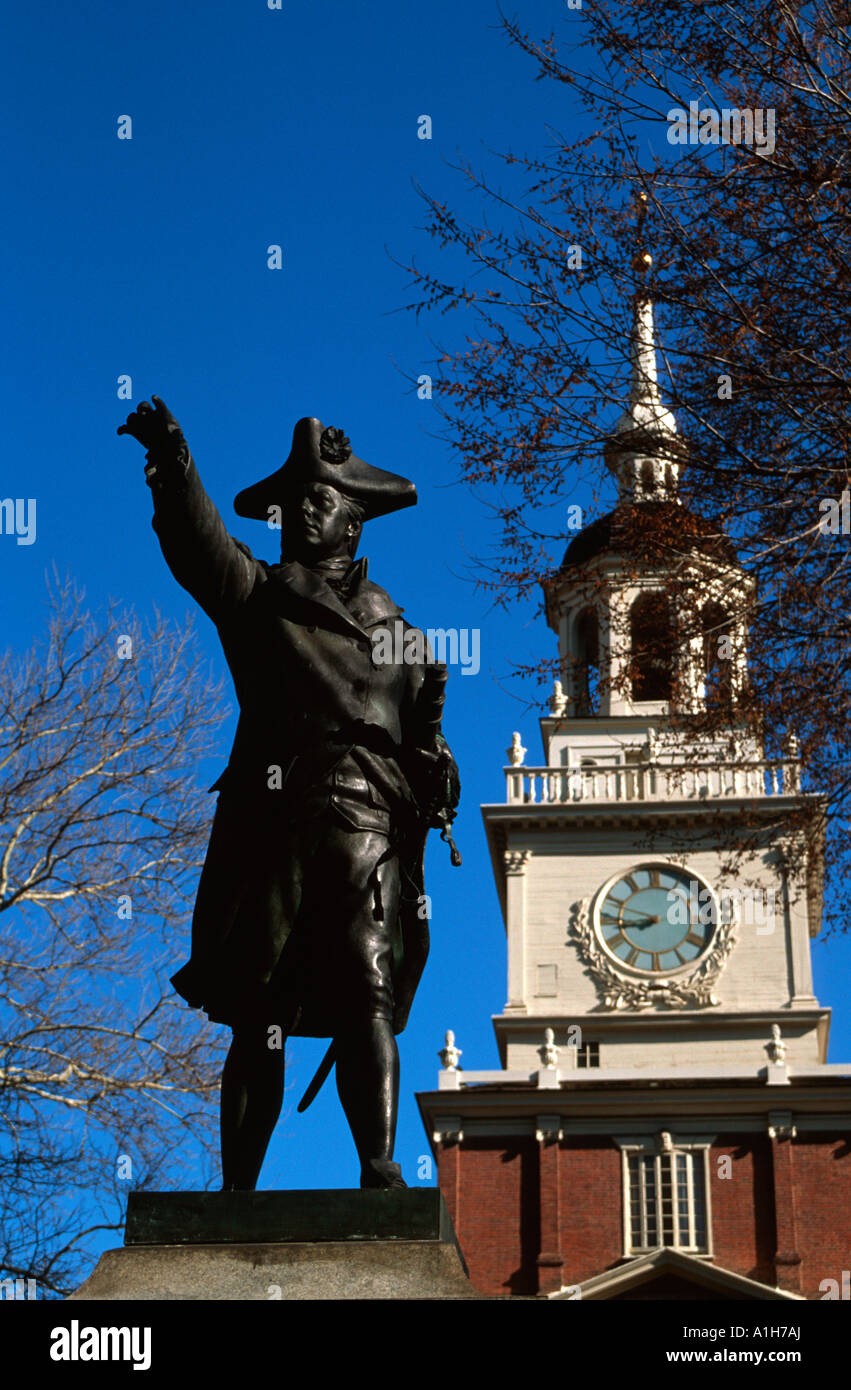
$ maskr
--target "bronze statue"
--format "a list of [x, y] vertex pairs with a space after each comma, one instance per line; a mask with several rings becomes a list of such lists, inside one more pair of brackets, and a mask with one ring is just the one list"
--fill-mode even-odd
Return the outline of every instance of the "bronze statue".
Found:
[[229, 534], [202, 485], [179, 425], [157, 396], [141, 404], [117, 431], [133, 435], [147, 450], [146, 476], [155, 500], [153, 524], [168, 565], [216, 625], [239, 699], [240, 718], [228, 766], [213, 788], [220, 794], [193, 916], [191, 959], [172, 979], [184, 999], [234, 1030], [220, 1088], [223, 1190], [254, 1190], [283, 1099], [285, 1037], [295, 1035], [330, 1037], [333, 1042], [302, 1109], [336, 1061], [337, 1088], [361, 1162], [361, 1187], [405, 1187], [399, 1165], [393, 1162], [399, 1079], [396, 1034], [403, 1030], [428, 951], [428, 922], [421, 869], [428, 826], [440, 826], [460, 863], [448, 830], [460, 795], [457, 768], [440, 730], [447, 668], [433, 661], [420, 632], [403, 623], [405, 643], [378, 658], [377, 633], [400, 630], [401, 610], [386, 592], [367, 578], [367, 559], [354, 560], [363, 522], [417, 502], [413, 483], [356, 458], [342, 432], [309, 417], [296, 423], [290, 457], [276, 473], [238, 494], [234, 506], [240, 516], [282, 522], [282, 563], [267, 565]]

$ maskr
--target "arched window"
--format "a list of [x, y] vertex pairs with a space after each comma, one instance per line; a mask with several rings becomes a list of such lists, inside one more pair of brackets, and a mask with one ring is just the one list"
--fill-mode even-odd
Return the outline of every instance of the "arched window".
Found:
[[641, 465], [641, 480], [643, 492], [653, 494], [656, 490], [656, 480], [653, 462], [647, 458]]
[[630, 635], [632, 682], [632, 700], [637, 701], [668, 701], [672, 699], [673, 687], [673, 634], [668, 601], [663, 593], [649, 592], [639, 596], [633, 603], [630, 613]]
[[599, 650], [599, 627], [597, 615], [593, 609], [585, 608], [577, 615], [575, 629], [576, 638], [577, 686], [576, 713], [580, 717], [594, 714], [599, 708], [600, 661]]
[[728, 612], [718, 602], [709, 602], [701, 609], [704, 657], [704, 679], [707, 698], [729, 699], [732, 686], [733, 649], [731, 624]]

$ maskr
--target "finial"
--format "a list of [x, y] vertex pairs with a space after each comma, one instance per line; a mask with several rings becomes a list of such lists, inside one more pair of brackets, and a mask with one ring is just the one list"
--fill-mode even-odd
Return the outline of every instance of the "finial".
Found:
[[522, 766], [527, 750], [522, 744], [520, 733], [515, 731], [512, 735], [512, 741], [511, 745], [506, 752], [510, 765], [515, 767]]
[[771, 1029], [771, 1039], [765, 1046], [770, 1062], [774, 1064], [781, 1064], [785, 1061], [787, 1049], [787, 1045], [782, 1039], [780, 1026], [775, 1023]]
[[443, 1049], [439, 1050], [438, 1055], [444, 1069], [448, 1071], [453, 1071], [457, 1070], [462, 1051], [455, 1046], [455, 1035], [453, 1030], [447, 1030], [445, 1034], [445, 1045]]
[[546, 1027], [544, 1035], [544, 1044], [537, 1049], [543, 1068], [549, 1070], [555, 1069], [557, 1067], [559, 1055], [559, 1049], [554, 1043], [554, 1030]]
[[632, 267], [638, 274], [645, 275], [649, 270], [652, 264], [652, 257], [646, 248], [642, 246], [643, 234], [643, 228], [648, 209], [648, 195], [642, 190], [637, 195], [635, 238], [636, 248], [632, 262]]

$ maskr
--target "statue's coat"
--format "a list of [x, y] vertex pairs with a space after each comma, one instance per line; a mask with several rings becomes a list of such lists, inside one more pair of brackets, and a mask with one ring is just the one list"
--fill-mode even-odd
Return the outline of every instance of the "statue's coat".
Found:
[[[302, 824], [338, 801], [345, 821], [363, 830], [386, 828], [389, 811], [392, 841], [400, 853], [404, 896], [394, 939], [395, 1030], [403, 1028], [428, 949], [428, 929], [421, 906], [424, 826], [406, 774], [419, 734], [417, 701], [425, 679], [425, 664], [373, 661], [373, 634], [400, 621], [401, 609], [384, 590], [366, 578], [366, 561], [356, 562], [345, 603], [317, 573], [295, 562], [269, 567], [227, 532], [190, 459], [182, 468], [158, 468], [151, 481], [155, 504], [154, 527], [171, 571], [216, 624], [242, 710], [229, 762], [216, 787], [219, 800], [193, 917], [191, 961], [174, 977], [174, 985], [189, 1002], [225, 1022], [234, 1021], [209, 1006], [210, 997], [221, 997], [227, 940], [242, 905], [262, 869], [262, 856], [275, 854], [294, 818]], [[289, 927], [285, 907], [270, 894], [260, 928], [274, 956], [283, 949]], [[313, 1033], [310, 1018], [290, 1031]], [[346, 798], [346, 787], [357, 785], [357, 798]]]

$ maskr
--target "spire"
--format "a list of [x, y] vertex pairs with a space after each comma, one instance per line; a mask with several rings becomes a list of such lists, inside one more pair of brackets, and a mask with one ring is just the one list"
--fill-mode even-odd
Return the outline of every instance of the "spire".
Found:
[[[653, 304], [646, 286], [640, 284], [635, 293], [630, 345], [630, 386], [627, 406], [617, 421], [605, 450], [606, 462], [618, 480], [620, 501], [676, 501], [679, 466], [682, 450], [674, 415], [663, 404], [659, 391]], [[652, 264], [652, 257], [641, 245], [641, 233], [646, 212], [647, 196], [641, 193], [637, 215], [636, 237], [638, 248], [632, 262], [634, 271], [644, 277]]]
[[652, 301], [645, 290], [636, 293], [630, 345], [631, 377], [628, 404], [615, 426], [614, 436], [627, 435], [637, 430], [659, 436], [660, 443], [677, 437], [677, 428], [674, 416], [663, 404], [659, 393], [653, 307]]

